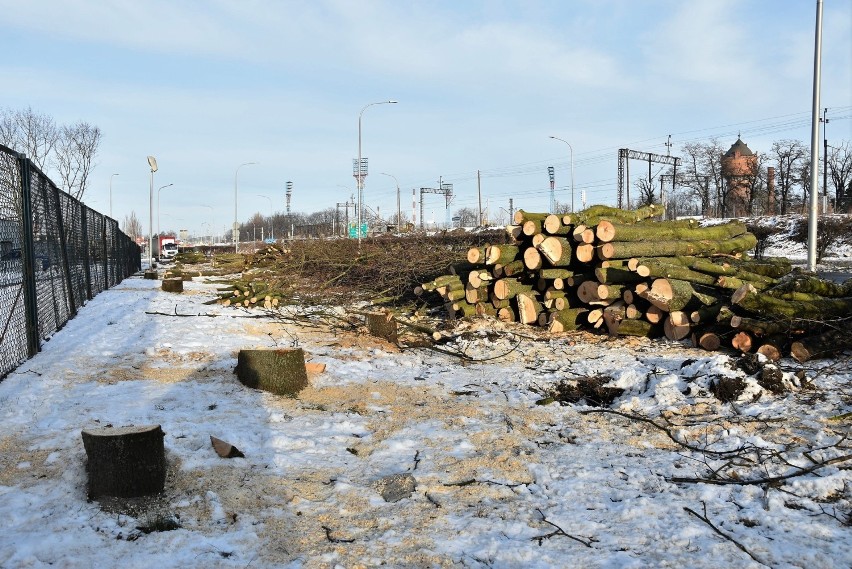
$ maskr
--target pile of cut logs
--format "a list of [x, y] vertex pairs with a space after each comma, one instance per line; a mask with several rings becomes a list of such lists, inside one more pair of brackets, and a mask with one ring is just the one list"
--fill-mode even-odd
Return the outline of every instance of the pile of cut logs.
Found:
[[219, 298], [211, 302], [228, 306], [252, 308], [263, 308], [270, 309], [278, 307], [281, 299], [281, 293], [270, 288], [269, 284], [263, 281], [254, 280], [250, 281], [239, 281], [229, 282], [227, 287], [219, 288], [217, 294]]
[[758, 241], [739, 221], [701, 227], [695, 220], [653, 221], [662, 212], [653, 206], [628, 211], [596, 205], [576, 214], [561, 215], [516, 211], [513, 224], [507, 228], [515, 243], [469, 249], [466, 259], [447, 274], [421, 285], [416, 292], [433, 291], [440, 294], [451, 317], [490, 315], [502, 320], [542, 326], [555, 333], [583, 328], [599, 329], [605, 326], [611, 335], [666, 337], [672, 340], [691, 339], [694, 345], [711, 351], [727, 345], [743, 352], [758, 351], [775, 361], [788, 352], [801, 361], [851, 347], [852, 281], [839, 285], [793, 269], [786, 258], [751, 259], [746, 254]]

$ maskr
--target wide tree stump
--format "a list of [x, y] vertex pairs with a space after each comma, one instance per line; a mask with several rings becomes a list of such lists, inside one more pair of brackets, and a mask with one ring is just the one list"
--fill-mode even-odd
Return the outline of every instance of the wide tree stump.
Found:
[[368, 330], [371, 335], [382, 338], [392, 343], [398, 342], [398, 326], [395, 318], [393, 314], [386, 312], [377, 312], [375, 313], [367, 313], [365, 316]]
[[263, 390], [279, 395], [294, 396], [304, 388], [308, 386], [308, 381], [303, 350], [299, 348], [278, 348], [274, 349], [248, 349], [240, 350], [238, 357], [238, 364], [235, 371], [240, 382], [249, 387]]
[[108, 496], [129, 498], [159, 493], [163, 491], [166, 477], [166, 464], [164, 450], [164, 433], [159, 425], [134, 427], [84, 429], [81, 434], [87, 456], [88, 488], [89, 497]]
[[169, 278], [163, 279], [162, 284], [162, 290], [166, 292], [179, 293], [183, 293], [183, 280], [180, 276], [175, 278]]
[[144, 279], [147, 280], [157, 280], [158, 278], [158, 274], [156, 270], [146, 270], [144, 273]]

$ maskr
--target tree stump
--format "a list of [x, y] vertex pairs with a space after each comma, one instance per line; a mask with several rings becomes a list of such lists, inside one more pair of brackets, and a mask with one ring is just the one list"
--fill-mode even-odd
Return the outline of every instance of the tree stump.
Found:
[[249, 387], [263, 390], [279, 395], [295, 396], [301, 390], [308, 385], [308, 381], [303, 350], [299, 348], [287, 349], [248, 349], [240, 350], [238, 357], [238, 364], [235, 371], [240, 382]]
[[163, 279], [162, 284], [162, 290], [166, 292], [179, 293], [183, 293], [183, 279], [179, 277], [174, 278], [169, 278]]
[[87, 464], [89, 497], [108, 496], [128, 498], [160, 493], [164, 488], [166, 473], [166, 464], [164, 450], [164, 433], [159, 425], [134, 427], [84, 429], [81, 433], [88, 460]]
[[365, 314], [367, 327], [370, 334], [384, 339], [392, 343], [397, 343], [398, 337], [397, 323], [393, 314], [386, 312], [378, 312], [374, 313], [369, 313]]
[[158, 278], [158, 274], [156, 270], [146, 270], [144, 273], [144, 279], [147, 280], [157, 280]]

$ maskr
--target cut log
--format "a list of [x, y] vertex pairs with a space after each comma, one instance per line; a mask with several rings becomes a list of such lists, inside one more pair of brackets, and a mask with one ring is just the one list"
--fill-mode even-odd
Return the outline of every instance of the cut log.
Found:
[[721, 345], [721, 338], [716, 332], [703, 332], [698, 335], [695, 343], [696, 347], [700, 347], [705, 350], [710, 351], [716, 351], [720, 349]]
[[[516, 259], [502, 266], [502, 276], [509, 277], [520, 274], [524, 272], [526, 268], [523, 259]], [[494, 277], [488, 280], [493, 281]]]
[[755, 247], [757, 240], [754, 235], [748, 233], [734, 238], [724, 240], [678, 241], [670, 240], [650, 241], [614, 242], [604, 243], [597, 248], [598, 257], [603, 260], [608, 259], [623, 259], [636, 257], [691, 255], [730, 254], [747, 251]]
[[529, 247], [524, 250], [523, 256], [523, 260], [525, 267], [531, 270], [537, 270], [543, 268], [543, 257], [537, 248], [533, 247]]
[[734, 348], [744, 353], [750, 352], [754, 344], [753, 338], [749, 333], [744, 331], [741, 331], [734, 335], [731, 341]]
[[535, 219], [527, 219], [522, 225], [522, 233], [526, 236], [530, 237], [534, 235], [542, 232], [543, 228], [542, 226], [543, 220]]
[[660, 331], [659, 327], [645, 320], [631, 319], [623, 319], [618, 325], [616, 331], [616, 335], [623, 336], [652, 337], [657, 337], [660, 335]]
[[746, 227], [742, 222], [736, 221], [705, 227], [698, 227], [694, 225], [686, 225], [682, 223], [661, 221], [636, 224], [622, 224], [602, 219], [596, 226], [596, 236], [601, 242], [622, 241], [645, 241], [682, 239], [694, 241], [703, 240], [726, 240], [746, 233]]
[[144, 273], [144, 279], [147, 280], [157, 280], [158, 278], [158, 272], [155, 270], [146, 270]]
[[590, 263], [595, 259], [595, 255], [596, 249], [594, 245], [586, 243], [582, 243], [576, 246], [575, 252], [575, 256], [578, 261], [585, 263]]
[[601, 267], [595, 268], [595, 275], [598, 281], [603, 284], [630, 284], [642, 281], [641, 276], [634, 272], [620, 268], [612, 267], [605, 268]]
[[684, 309], [692, 298], [693, 294], [692, 286], [688, 282], [675, 279], [655, 279], [652, 284], [651, 289], [641, 296], [662, 310], [669, 312]]
[[571, 244], [566, 238], [551, 236], [543, 240], [538, 249], [551, 264], [556, 267], [563, 267], [567, 266], [571, 263], [573, 255]]
[[541, 313], [543, 308], [537, 298], [533, 295], [529, 293], [519, 293], [516, 298], [518, 306], [518, 320], [524, 324], [532, 324], [537, 322], [539, 313]]
[[164, 433], [159, 425], [116, 428], [111, 427], [87, 429], [82, 430], [83, 445], [87, 456], [88, 494], [91, 499], [103, 496], [129, 498], [161, 493], [164, 488], [166, 476], [166, 465], [164, 449]]
[[475, 264], [480, 264], [484, 263], [486, 257], [486, 253], [489, 246], [486, 246], [479, 247], [473, 247], [469, 249], [468, 248], [467, 257], [468, 262]]
[[493, 291], [496, 298], [503, 300], [515, 297], [519, 293], [526, 293], [532, 290], [532, 285], [523, 283], [515, 279], [505, 278], [495, 282]]
[[563, 268], [548, 268], [546, 269], [542, 269], [538, 272], [542, 278], [549, 279], [565, 279], [574, 275], [573, 271]]
[[578, 329], [583, 324], [587, 322], [584, 316], [588, 311], [586, 308], [568, 308], [551, 313], [549, 325], [549, 332], [554, 333], [564, 332]]
[[784, 334], [775, 334], [763, 338], [761, 345], [757, 348], [756, 352], [763, 355], [771, 361], [779, 361], [782, 357], [784, 348], [788, 342], [788, 337]]
[[543, 228], [545, 232], [551, 235], [569, 235], [572, 231], [572, 226], [563, 224], [560, 216], [553, 214], [547, 216], [543, 223]]
[[813, 359], [826, 358], [844, 350], [852, 348], [852, 328], [847, 321], [846, 327], [832, 329], [828, 331], [818, 335], [809, 336], [792, 343], [790, 351], [793, 358], [802, 363]]
[[499, 264], [504, 265], [514, 260], [519, 255], [519, 248], [515, 245], [508, 244], [504, 245], [493, 245], [488, 248], [485, 263], [487, 265], [492, 265]]
[[279, 395], [294, 396], [309, 384], [305, 366], [304, 351], [300, 348], [275, 348], [273, 349], [243, 349], [238, 352], [238, 363], [235, 371], [240, 382], [249, 387], [263, 390]]
[[752, 283], [746, 283], [733, 293], [731, 299], [733, 303], [748, 311], [774, 320], [792, 319], [812, 319], [822, 321], [828, 318], [848, 316], [852, 311], [852, 297], [836, 298], [824, 298], [810, 302], [800, 301], [788, 301], [775, 298], [767, 294], [760, 293]]
[[691, 327], [688, 322], [684, 323], [686, 319], [685, 313], [676, 311], [669, 314], [664, 321], [664, 334], [669, 340], [678, 341], [687, 337], [691, 331]]
[[542, 222], [551, 214], [547, 213], [538, 213], [528, 212], [524, 210], [520, 209], [515, 211], [513, 215], [513, 221], [515, 225], [522, 225], [527, 221], [532, 220], [536, 220]]

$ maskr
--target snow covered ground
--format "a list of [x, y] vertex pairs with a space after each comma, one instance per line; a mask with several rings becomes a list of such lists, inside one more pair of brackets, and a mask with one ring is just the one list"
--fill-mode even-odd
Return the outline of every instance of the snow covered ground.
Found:
[[[446, 348], [465, 355], [465, 359], [421, 348], [401, 349], [365, 334], [249, 316], [248, 312], [201, 304], [212, 297], [213, 285], [189, 281], [182, 296], [161, 292], [159, 282], [133, 277], [96, 297], [34, 357], [0, 384], [0, 567], [484, 567], [707, 567], [840, 568], [852, 563], [852, 478], [849, 435], [852, 388], [848, 358], [800, 365], [781, 361], [786, 393], [773, 394], [737, 366], [733, 355], [698, 351], [679, 343], [572, 334], [545, 339], [530, 329], [475, 325]], [[143, 501], [88, 502], [81, 428], [162, 424], [169, 468], [165, 495]], [[303, 346], [310, 361], [328, 364], [296, 398], [280, 397], [243, 387], [233, 373], [240, 347]], [[555, 385], [593, 375], [609, 378], [609, 386], [625, 389], [608, 412], [585, 405], [542, 404]], [[412, 495], [391, 503], [383, 498], [377, 481], [395, 473], [414, 476]], [[735, 403], [721, 403], [710, 394], [710, 384], [724, 376], [744, 379], [746, 391]], [[210, 445], [211, 434], [236, 445], [246, 458], [220, 459]], [[696, 483], [689, 478], [722, 478], [739, 484]], [[178, 529], [144, 533], [167, 519]]]

